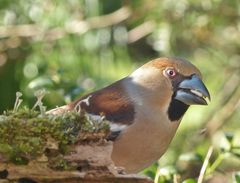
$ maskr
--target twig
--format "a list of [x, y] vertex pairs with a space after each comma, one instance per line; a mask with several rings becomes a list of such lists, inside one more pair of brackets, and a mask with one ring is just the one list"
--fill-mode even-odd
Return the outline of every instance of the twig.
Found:
[[215, 115], [227, 102], [229, 98], [230, 97], [231, 97], [233, 93], [239, 85], [240, 83], [240, 79], [238, 71], [234, 71], [236, 72], [231, 72], [231, 74], [227, 74], [223, 85], [219, 90], [221, 91], [218, 93], [218, 97], [217, 95], [214, 100], [217, 101], [218, 101], [216, 105], [216, 106], [211, 113], [212, 114], [206, 117], [208, 118], [205, 119], [203, 124], [207, 124]]
[[207, 173], [211, 173], [215, 171], [217, 167], [221, 164], [224, 158], [224, 155], [222, 154], [220, 154], [217, 158], [212, 164], [209, 168]]
[[15, 25], [9, 26], [0, 26], [0, 38], [13, 37], [31, 37], [35, 38], [35, 37], [41, 40], [54, 40], [59, 39], [63, 37], [67, 34], [69, 33], [78, 34], [82, 34], [91, 29], [101, 28], [106, 27], [117, 24], [125, 20], [130, 17], [131, 13], [130, 9], [126, 7], [122, 7], [116, 11], [107, 15], [105, 15], [97, 17], [90, 18], [86, 20], [78, 21], [79, 20], [74, 20], [68, 23], [67, 23], [65, 27], [56, 27], [52, 29], [46, 29], [41, 26], [42, 25], [36, 24]]
[[178, 182], [179, 178], [178, 174], [174, 174], [173, 177], [173, 183], [179, 183], [179, 180]]
[[142, 38], [153, 32], [156, 26], [156, 23], [153, 21], [148, 21], [136, 27], [129, 31], [128, 36], [128, 43], [132, 43], [137, 41]]
[[206, 125], [208, 135], [212, 136], [211, 135], [213, 134], [227, 122], [228, 122], [228, 120], [234, 113], [234, 111], [238, 109], [240, 101], [240, 87], [238, 87], [234, 93], [232, 95], [230, 99], [222, 108], [222, 109], [217, 112], [219, 114], [214, 116], [213, 117], [208, 123], [207, 126]]
[[207, 153], [206, 158], [205, 156], [204, 162], [200, 171], [200, 172], [197, 183], [202, 183], [203, 181], [207, 166], [208, 166], [209, 160], [213, 152], [213, 146], [210, 146]]

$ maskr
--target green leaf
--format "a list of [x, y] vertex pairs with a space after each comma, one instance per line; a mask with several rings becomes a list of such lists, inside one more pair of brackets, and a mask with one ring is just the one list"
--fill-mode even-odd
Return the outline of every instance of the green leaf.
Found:
[[225, 137], [230, 144], [232, 144], [233, 138], [234, 138], [234, 134], [230, 132], [226, 132], [224, 133]]
[[194, 179], [187, 179], [182, 182], [183, 183], [196, 183], [198, 182]]
[[240, 172], [236, 172], [234, 176], [235, 176], [235, 179], [236, 183], [240, 183]]

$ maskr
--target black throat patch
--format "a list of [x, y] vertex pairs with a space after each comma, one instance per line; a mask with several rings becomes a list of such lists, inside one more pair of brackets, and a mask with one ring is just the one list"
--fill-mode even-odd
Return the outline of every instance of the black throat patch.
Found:
[[168, 110], [168, 117], [171, 122], [177, 121], [181, 119], [189, 107], [190, 106], [180, 101], [175, 99], [175, 96], [178, 89], [179, 84], [184, 80], [192, 77], [190, 76], [185, 76], [178, 73], [178, 75], [172, 80], [172, 84], [174, 93], [172, 96], [172, 97]]
[[168, 117], [171, 122], [177, 121], [181, 119], [189, 107], [190, 106], [178, 100], [174, 99], [175, 95], [173, 95], [168, 110]]

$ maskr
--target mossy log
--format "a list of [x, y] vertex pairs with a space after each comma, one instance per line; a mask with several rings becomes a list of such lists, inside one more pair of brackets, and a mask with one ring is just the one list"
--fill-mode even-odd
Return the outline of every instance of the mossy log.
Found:
[[27, 109], [20, 109], [22, 110], [6, 112], [0, 116], [0, 183], [9, 183], [13, 182], [20, 183], [78, 183], [82, 182], [93, 183], [101, 182], [106, 183], [114, 182], [123, 183], [148, 183], [152, 182], [150, 179], [136, 175], [126, 175], [123, 168], [116, 167], [111, 159], [112, 146], [112, 142], [105, 140], [109, 133], [109, 127], [108, 122], [104, 120], [104, 117], [100, 119], [93, 119], [85, 114], [70, 112], [60, 115], [42, 114], [38, 112]]

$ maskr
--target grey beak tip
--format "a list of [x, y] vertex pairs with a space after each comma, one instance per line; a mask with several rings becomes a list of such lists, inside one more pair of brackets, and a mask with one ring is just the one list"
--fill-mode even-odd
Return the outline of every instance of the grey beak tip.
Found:
[[211, 98], [210, 93], [207, 97], [209, 101], [210, 102], [211, 102]]

